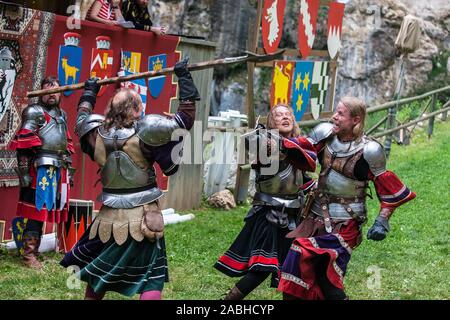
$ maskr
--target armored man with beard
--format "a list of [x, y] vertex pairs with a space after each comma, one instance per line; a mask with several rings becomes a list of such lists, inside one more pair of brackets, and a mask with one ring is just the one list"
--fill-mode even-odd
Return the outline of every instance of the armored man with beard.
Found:
[[[11, 148], [17, 150], [18, 168], [18, 173], [20, 181], [20, 192], [17, 210], [17, 215], [27, 219], [26, 225], [23, 235], [23, 248], [21, 252], [24, 264], [29, 267], [36, 268], [41, 268], [41, 264], [37, 257], [42, 235], [44, 222], [59, 223], [67, 220], [69, 199], [71, 155], [75, 152], [67, 126], [67, 116], [60, 106], [61, 93], [42, 95], [37, 104], [28, 105], [22, 112], [22, 124], [11, 144]], [[61, 86], [57, 78], [51, 76], [44, 79], [41, 84], [41, 89], [48, 89]]]
[[278, 289], [282, 291], [285, 299], [347, 299], [343, 285], [343, 280], [352, 251], [361, 243], [362, 237], [361, 231], [362, 225], [367, 219], [366, 207], [365, 203], [369, 181], [373, 182], [381, 206], [379, 214], [369, 231], [366, 238], [377, 241], [383, 240], [390, 229], [389, 220], [395, 209], [402, 204], [415, 198], [415, 193], [410, 191], [393, 172], [387, 170], [384, 150], [378, 142], [370, 139], [363, 134], [366, 107], [364, 102], [355, 97], [343, 97], [339, 103], [333, 116], [333, 123], [321, 123], [310, 132], [308, 139], [316, 149], [321, 168], [316, 189], [310, 197], [304, 212], [304, 219], [297, 229], [290, 233], [288, 237], [295, 238], [284, 263]]
[[195, 115], [195, 101], [200, 99], [199, 95], [187, 66], [187, 58], [175, 65], [175, 73], [178, 77], [179, 93], [179, 108], [173, 118], [152, 114], [142, 117], [142, 102], [139, 94], [129, 89], [121, 89], [112, 98], [106, 110], [106, 116], [92, 113], [95, 106], [99, 86], [94, 78], [85, 82], [85, 90], [79, 101], [76, 130], [83, 152], [99, 165], [100, 178], [103, 190], [97, 199], [103, 204], [96, 218], [79, 241], [60, 263], [66, 267], [74, 265], [80, 269], [80, 280], [87, 282], [85, 299], [102, 299], [106, 291], [114, 291], [130, 297], [139, 292], [141, 300], [159, 300], [165, 283], [168, 279], [167, 258], [163, 234], [164, 224], [158, 200], [163, 194], [157, 184], [155, 171], [153, 165], [157, 162], [166, 176], [173, 175], [177, 170], [181, 159], [179, 153], [173, 152], [180, 141], [171, 141], [173, 132], [178, 129], [189, 129], [193, 126]]

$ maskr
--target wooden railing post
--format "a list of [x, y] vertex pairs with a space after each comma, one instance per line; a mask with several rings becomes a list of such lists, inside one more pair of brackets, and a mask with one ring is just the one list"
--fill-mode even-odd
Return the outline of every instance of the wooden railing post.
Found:
[[[245, 202], [246, 199], [249, 182], [250, 171], [248, 167], [242, 165], [248, 157], [246, 147], [238, 153], [238, 159], [234, 197], [236, 202]], [[248, 62], [247, 65], [247, 71], [248, 73], [246, 105], [247, 120], [248, 128], [254, 128], [256, 124], [254, 100], [254, 79], [255, 63]], [[263, 0], [257, 0], [256, 14], [254, 24], [249, 23], [249, 36], [247, 46], [249, 52], [257, 52], [260, 27], [261, 23], [263, 7]], [[239, 140], [238, 143], [242, 143]]]
[[[399, 99], [401, 92], [403, 80], [404, 70], [404, 63], [407, 55], [402, 55], [400, 58], [401, 61], [399, 77], [395, 86], [394, 99], [396, 101], [395, 105], [390, 107], [388, 113], [388, 118], [386, 124], [386, 129], [388, 130], [397, 127], [396, 120], [396, 115], [399, 105]], [[384, 146], [385, 150], [386, 158], [389, 158], [391, 148], [393, 132], [386, 136]]]
[[449, 101], [441, 108], [443, 109], [434, 112], [426, 116], [422, 117], [419, 118], [415, 120], [399, 126], [397, 126], [389, 130], [384, 131], [380, 133], [375, 134], [370, 137], [374, 138], [379, 138], [388, 134], [393, 133], [401, 129], [406, 128], [429, 119], [435, 116], [445, 112], [448, 112], [450, 109], [449, 104], [450, 106], [450, 101]]
[[[430, 139], [433, 133], [434, 125], [434, 123], [435, 117], [431, 117], [429, 120], [428, 129], [428, 138]], [[436, 94], [433, 94], [432, 99], [431, 108], [430, 112], [432, 113], [435, 111], [436, 107]]]
[[[389, 130], [395, 127], [396, 127], [396, 118], [397, 106], [394, 106], [389, 108], [388, 115], [386, 123], [386, 130]], [[386, 158], [389, 158], [391, 148], [393, 131], [387, 135], [384, 143], [384, 147], [386, 156]]]
[[[247, 82], [247, 96], [246, 107], [248, 126], [249, 128], [253, 128], [255, 125], [255, 117], [254, 94], [254, 79], [255, 63], [249, 62], [247, 64], [248, 79]], [[254, 24], [249, 23], [249, 37], [247, 45], [248, 51], [253, 53], [257, 52], [258, 43], [259, 35], [259, 31], [261, 23], [263, 6], [263, 0], [258, 0], [256, 14]]]
[[447, 111], [446, 111], [442, 113], [441, 116], [441, 120], [443, 121], [447, 121], [448, 113]]

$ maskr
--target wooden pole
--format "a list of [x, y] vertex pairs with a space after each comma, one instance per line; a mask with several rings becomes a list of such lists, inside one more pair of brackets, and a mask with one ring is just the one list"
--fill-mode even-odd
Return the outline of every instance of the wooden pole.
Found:
[[[186, 67], [191, 71], [196, 71], [211, 68], [215, 66], [239, 63], [250, 61], [254, 64], [256, 62], [261, 62], [268, 61], [280, 58], [285, 51], [281, 50], [274, 54], [259, 55], [249, 52], [244, 56], [230, 57], [190, 64]], [[159, 70], [143, 72], [119, 77], [115, 77], [99, 80], [97, 83], [101, 85], [106, 85], [139, 79], [171, 74], [174, 73], [174, 67], [170, 67]], [[27, 97], [31, 98], [48, 94], [63, 92], [67, 90], [78, 90], [84, 88], [84, 82], [81, 83], [63, 86], [47, 89], [38, 90], [27, 93]]]
[[388, 118], [386, 122], [386, 128], [387, 132], [390, 132], [386, 137], [384, 144], [385, 151], [386, 155], [386, 158], [389, 158], [391, 148], [392, 138], [392, 134], [394, 131], [391, 132], [390, 129], [396, 127], [396, 114], [398, 109], [399, 103], [399, 99], [402, 87], [404, 71], [404, 64], [406, 55], [402, 55], [400, 59], [401, 59], [399, 78], [398, 78], [396, 86], [395, 85], [394, 99], [396, 102], [395, 106], [390, 107], [388, 113]]
[[[246, 163], [248, 158], [248, 151], [245, 147], [243, 141], [238, 141], [239, 146], [237, 157], [237, 168], [234, 195], [235, 201], [239, 203], [244, 202], [247, 196], [250, 173], [250, 168], [240, 165]], [[247, 71], [248, 75], [247, 84], [246, 110], [248, 127], [253, 129], [255, 126], [254, 88], [254, 78], [255, 62], [247, 62]], [[247, 46], [249, 52], [256, 53], [258, 48], [259, 30], [261, 24], [263, 4], [263, 0], [257, 0], [257, 9], [254, 24], [249, 23], [249, 36]]]
[[[255, 119], [254, 96], [254, 78], [255, 62], [248, 62], [247, 65], [248, 76], [247, 87], [247, 96], [246, 111], [248, 119], [248, 127], [252, 129], [255, 125]], [[249, 40], [247, 46], [249, 52], [256, 53], [257, 51], [259, 36], [259, 30], [261, 22], [262, 17], [263, 1], [259, 0], [257, 2], [257, 10], [254, 25], [249, 24]]]
[[[434, 126], [434, 122], [435, 118], [434, 116], [429, 119], [428, 130], [428, 139], [430, 139], [433, 133]], [[431, 107], [431, 113], [433, 113], [435, 111], [436, 107], [436, 94], [433, 94], [432, 98]]]
[[385, 116], [380, 120], [371, 128], [365, 132], [366, 135], [370, 135], [373, 132], [387, 120], [388, 116], [387, 115]]
[[331, 76], [330, 93], [330, 111], [334, 111], [335, 88], [336, 84], [337, 72], [338, 68], [337, 63], [337, 57], [334, 59], [330, 60], [330, 72]]
[[423, 94], [422, 95], [410, 97], [398, 100], [399, 101], [391, 101], [380, 105], [367, 108], [367, 113], [371, 113], [376, 112], [387, 109], [390, 107], [397, 105], [401, 105], [414, 101], [418, 100], [423, 99], [436, 93], [439, 93], [444, 92], [450, 90], [450, 86], [446, 86]]

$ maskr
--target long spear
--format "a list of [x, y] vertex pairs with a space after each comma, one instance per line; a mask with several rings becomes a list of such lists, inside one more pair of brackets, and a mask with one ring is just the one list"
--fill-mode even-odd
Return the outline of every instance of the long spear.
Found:
[[[284, 51], [283, 49], [273, 54], [259, 55], [247, 51], [245, 56], [230, 57], [190, 64], [186, 67], [191, 71], [194, 71], [206, 69], [219, 65], [223, 65], [247, 62], [252, 62], [257, 63], [270, 61], [281, 58]], [[139, 79], [159, 76], [174, 73], [174, 67], [170, 67], [153, 71], [143, 72], [125, 76], [108, 78], [97, 81], [101, 85], [106, 85]], [[41, 96], [48, 94], [63, 92], [67, 90], [78, 90], [84, 88], [84, 82], [82, 83], [72, 84], [59, 87], [33, 91], [27, 93], [27, 97], [30, 98]]]

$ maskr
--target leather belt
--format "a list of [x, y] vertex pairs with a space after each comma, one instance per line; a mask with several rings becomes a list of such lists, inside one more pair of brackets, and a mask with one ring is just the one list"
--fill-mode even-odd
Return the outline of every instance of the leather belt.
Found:
[[150, 189], [157, 187], [155, 184], [151, 184], [142, 187], [130, 188], [117, 189], [107, 188], [103, 188], [103, 192], [115, 194], [127, 194], [140, 192], [149, 190]]
[[365, 222], [367, 218], [363, 216], [356, 214], [350, 206], [351, 203], [363, 203], [365, 199], [357, 196], [353, 197], [342, 197], [326, 194], [318, 191], [317, 197], [322, 209], [323, 213], [325, 228], [328, 233], [332, 233], [331, 218], [329, 213], [329, 209], [328, 207], [329, 203], [338, 203], [343, 206], [346, 211], [352, 218], [361, 223]]
[[300, 206], [296, 207], [292, 207], [286, 206], [286, 204], [275, 199], [274, 200], [274, 196], [267, 194], [259, 192], [256, 192], [253, 198], [253, 200], [252, 204], [255, 205], [269, 205], [276, 208], [281, 210], [285, 208], [288, 209], [298, 209], [300, 208], [302, 203], [301, 203], [300, 199], [296, 198], [292, 199], [285, 199], [288, 200], [297, 200]]

